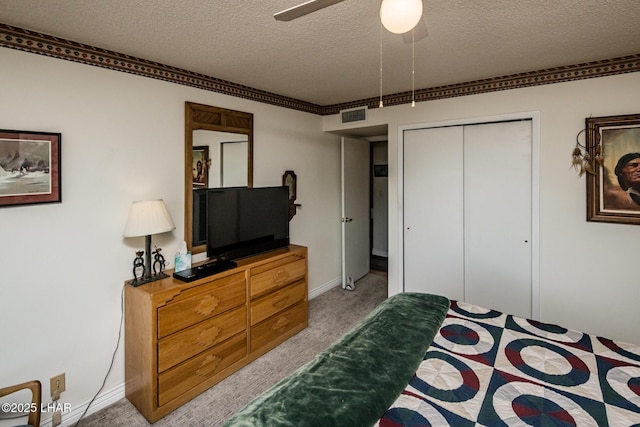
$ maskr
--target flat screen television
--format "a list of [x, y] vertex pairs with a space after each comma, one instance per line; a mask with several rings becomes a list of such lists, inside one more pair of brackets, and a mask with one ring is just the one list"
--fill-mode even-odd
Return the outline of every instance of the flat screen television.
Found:
[[206, 193], [206, 240], [207, 256], [212, 260], [230, 261], [289, 245], [288, 187], [282, 187], [236, 188], [229, 188], [209, 189]]

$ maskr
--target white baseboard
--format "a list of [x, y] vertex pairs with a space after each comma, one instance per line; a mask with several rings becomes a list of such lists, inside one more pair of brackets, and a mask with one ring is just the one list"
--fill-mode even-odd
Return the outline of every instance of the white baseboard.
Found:
[[[85, 417], [115, 403], [125, 397], [125, 384], [123, 383], [110, 390], [99, 394], [93, 402], [85, 415]], [[75, 425], [89, 405], [90, 401], [87, 401], [77, 407], [71, 408], [71, 411], [67, 413], [63, 413], [61, 426], [64, 427]], [[43, 418], [41, 421], [41, 425], [50, 425], [52, 414], [47, 414], [46, 419], [43, 412]]]
[[324, 293], [337, 286], [342, 286], [342, 277], [337, 278], [332, 280], [324, 284], [317, 288], [315, 288], [309, 292], [308, 299], [310, 300]]

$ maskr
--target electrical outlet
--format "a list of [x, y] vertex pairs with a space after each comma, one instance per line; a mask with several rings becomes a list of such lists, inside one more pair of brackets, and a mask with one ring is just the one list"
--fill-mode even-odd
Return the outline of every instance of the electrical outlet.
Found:
[[50, 386], [51, 396], [54, 401], [58, 400], [60, 398], [60, 394], [66, 390], [65, 377], [65, 373], [55, 376], [50, 379]]
[[60, 425], [62, 421], [62, 415], [61, 411], [56, 411], [53, 413], [52, 420], [52, 426], [54, 427]]

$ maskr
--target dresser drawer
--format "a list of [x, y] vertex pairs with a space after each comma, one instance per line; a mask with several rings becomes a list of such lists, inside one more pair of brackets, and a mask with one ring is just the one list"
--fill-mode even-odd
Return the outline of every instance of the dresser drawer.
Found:
[[305, 278], [307, 269], [306, 264], [306, 259], [295, 256], [291, 256], [283, 259], [278, 262], [270, 263], [253, 270], [250, 281], [250, 292], [251, 298], [257, 297], [276, 289], [294, 282]]
[[241, 333], [202, 354], [195, 357], [174, 368], [158, 375], [158, 406], [163, 405], [223, 370], [234, 363], [242, 359], [247, 354], [246, 343], [246, 333]]
[[213, 317], [165, 338], [159, 341], [158, 346], [158, 372], [162, 372], [219, 343], [245, 330], [246, 320], [246, 308], [243, 306], [218, 316]]
[[302, 324], [306, 324], [307, 320], [307, 302], [304, 301], [297, 304], [251, 328], [251, 351], [253, 352], [268, 344], [278, 340], [278, 338], [285, 335], [292, 330]]
[[157, 310], [157, 325], [158, 338], [164, 337], [208, 318], [244, 304], [246, 296], [244, 273], [239, 273], [231, 276], [209, 282], [199, 286], [186, 290]]
[[295, 304], [300, 301], [304, 300], [306, 295], [306, 284], [303, 280], [288, 286], [251, 302], [251, 324], [252, 326], [262, 321], [278, 312]]

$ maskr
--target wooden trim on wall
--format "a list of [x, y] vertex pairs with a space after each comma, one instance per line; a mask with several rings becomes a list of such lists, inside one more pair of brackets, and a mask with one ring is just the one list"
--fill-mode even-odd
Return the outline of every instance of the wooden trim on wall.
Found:
[[[378, 109], [379, 97], [356, 100], [344, 103], [322, 106], [186, 70], [52, 36], [6, 24], [0, 23], [0, 47], [4, 47], [147, 77], [184, 85], [268, 104], [319, 115], [329, 115], [338, 114], [340, 110], [364, 106]], [[526, 87], [593, 78], [640, 71], [640, 53], [632, 55], [560, 67], [532, 71], [455, 84], [415, 90], [415, 101], [419, 102]], [[412, 99], [411, 91], [382, 96], [385, 106], [410, 104]]]

